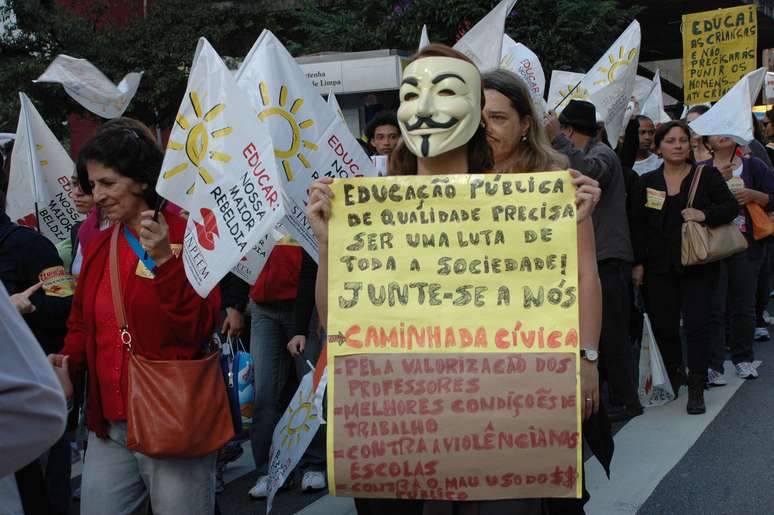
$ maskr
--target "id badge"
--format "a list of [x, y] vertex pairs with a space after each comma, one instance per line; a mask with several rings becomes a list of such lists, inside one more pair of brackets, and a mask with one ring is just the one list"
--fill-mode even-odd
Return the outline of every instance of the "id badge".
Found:
[[666, 199], [666, 192], [650, 188], [646, 188], [646, 207], [651, 209], [662, 210]]

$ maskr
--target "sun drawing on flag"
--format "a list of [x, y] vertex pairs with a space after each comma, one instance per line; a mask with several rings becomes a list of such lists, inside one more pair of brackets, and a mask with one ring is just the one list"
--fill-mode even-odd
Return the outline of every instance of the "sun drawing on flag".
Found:
[[[207, 184], [212, 184], [214, 180], [211, 174], [205, 166], [205, 159], [227, 163], [231, 160], [231, 155], [215, 150], [209, 150], [210, 138], [223, 138], [234, 132], [232, 127], [222, 127], [210, 131], [207, 125], [220, 115], [225, 109], [225, 103], [214, 104], [207, 112], [203, 111], [201, 102], [197, 91], [191, 91], [188, 95], [190, 106], [177, 114], [176, 123], [179, 128], [187, 134], [184, 143], [170, 139], [167, 148], [173, 151], [185, 151], [187, 160], [163, 172], [163, 179], [169, 179], [186, 171], [191, 164], [198, 172], [199, 177]], [[189, 195], [193, 193], [196, 183], [195, 178], [191, 185], [185, 192]], [[191, 115], [191, 109], [195, 120], [193, 124], [186, 115]]]
[[[561, 98], [565, 98], [567, 101], [575, 99], [580, 100], [589, 100], [588, 90], [580, 86], [576, 87], [574, 84], [570, 84], [562, 88], [560, 88], [558, 93]], [[574, 86], [576, 88], [573, 90]]]
[[594, 82], [595, 85], [606, 85], [615, 81], [618, 68], [630, 64], [637, 54], [637, 48], [632, 48], [627, 52], [623, 46], [620, 46], [618, 50], [617, 57], [613, 52], [607, 56], [610, 63], [609, 67], [602, 66], [597, 70], [606, 76], [605, 77]]
[[[39, 152], [43, 151], [44, 147], [42, 144], [35, 144], [36, 153], [37, 152]], [[40, 161], [40, 165], [45, 166], [43, 167], [48, 166], [49, 163], [48, 160], [43, 159], [41, 160]]]
[[281, 445], [290, 448], [299, 444], [303, 433], [312, 430], [308, 422], [317, 417], [313, 410], [313, 405], [314, 391], [310, 391], [308, 395], [300, 394], [298, 400], [298, 405], [294, 408], [292, 402], [289, 408], [290, 412], [287, 423], [281, 430], [283, 436]]
[[315, 151], [319, 148], [316, 144], [301, 137], [301, 129], [311, 128], [315, 122], [311, 119], [307, 119], [300, 122], [295, 118], [304, 102], [303, 98], [297, 98], [291, 104], [289, 109], [286, 108], [288, 92], [287, 88], [284, 84], [280, 88], [278, 105], [271, 105], [271, 101], [269, 89], [266, 83], [262, 81], [258, 85], [262, 104], [265, 108], [257, 115], [262, 122], [273, 116], [278, 116], [287, 122], [291, 134], [291, 138], [287, 148], [283, 149], [276, 145], [277, 141], [275, 138], [275, 156], [281, 160], [283, 170], [289, 183], [294, 180], [294, 171], [291, 162], [292, 157], [296, 157], [303, 167], [307, 169], [311, 169], [311, 164], [306, 156], [301, 150], [302, 145], [306, 150]]

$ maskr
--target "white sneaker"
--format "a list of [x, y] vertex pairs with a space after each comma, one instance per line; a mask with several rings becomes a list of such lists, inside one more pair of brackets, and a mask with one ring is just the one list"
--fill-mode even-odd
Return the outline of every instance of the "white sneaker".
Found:
[[767, 341], [771, 338], [768, 329], [765, 327], [756, 327], [754, 335], [754, 341], [760, 342]]
[[753, 378], [754, 379], [759, 377], [758, 371], [757, 370], [757, 366], [751, 363], [750, 366], [751, 378]]
[[737, 376], [743, 379], [748, 379], [757, 377], [757, 373], [754, 372], [751, 363], [747, 362], [742, 362], [735, 365]]
[[325, 489], [327, 485], [326, 478], [326, 473], [319, 471], [308, 471], [304, 473], [302, 480], [302, 491], [307, 491], [320, 490]]
[[258, 478], [255, 485], [249, 490], [248, 494], [251, 498], [256, 499], [266, 498], [268, 491], [268, 476], [265, 475]]
[[767, 310], [764, 310], [762, 314], [762, 317], [764, 321], [768, 324], [771, 324], [774, 320], [771, 316]]
[[717, 386], [723, 386], [727, 385], [727, 381], [724, 378], [723, 374], [713, 369], [708, 369], [707, 381], [710, 387]]

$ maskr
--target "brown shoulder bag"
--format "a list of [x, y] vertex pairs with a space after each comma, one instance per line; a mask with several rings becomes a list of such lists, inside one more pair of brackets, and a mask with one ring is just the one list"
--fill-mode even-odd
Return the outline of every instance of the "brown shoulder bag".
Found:
[[[734, 223], [725, 224], [712, 228], [707, 227], [705, 223], [686, 221], [682, 225], [681, 260], [683, 266], [701, 265], [721, 260], [732, 255], [747, 249], [748, 245], [747, 240]], [[704, 165], [697, 167], [691, 184], [687, 209], [692, 207], [694, 199]]]
[[121, 340], [129, 352], [127, 406], [127, 447], [146, 455], [157, 458], [193, 459], [205, 456], [219, 449], [234, 436], [234, 432], [225, 385], [220, 366], [218, 352], [214, 352], [202, 359], [182, 360], [150, 360], [138, 355], [132, 345], [132, 336], [127, 322], [123, 299], [121, 293], [118, 260], [118, 239], [121, 224], [116, 224], [111, 235], [109, 267], [113, 302]]

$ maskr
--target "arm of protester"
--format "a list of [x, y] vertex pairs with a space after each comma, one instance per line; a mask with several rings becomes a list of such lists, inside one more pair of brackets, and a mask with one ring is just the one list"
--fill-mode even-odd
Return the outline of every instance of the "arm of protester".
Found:
[[163, 215], [159, 217], [157, 222], [152, 220], [154, 211], [144, 211], [143, 215], [142, 228], [140, 232], [140, 241], [150, 256], [156, 263], [154, 284], [161, 308], [171, 326], [173, 332], [180, 343], [187, 345], [198, 345], [209, 338], [218, 325], [221, 301], [219, 288], [214, 288], [205, 299], [201, 298], [192, 287], [186, 276], [182, 259], [173, 255], [169, 242], [169, 229]]
[[80, 373], [86, 368], [86, 341], [88, 337], [88, 332], [83, 318], [84, 286], [90, 270], [95, 270], [95, 273], [101, 273], [101, 270], [94, 269], [91, 265], [90, 259], [86, 258], [83, 268], [84, 273], [81, 275], [76, 287], [72, 300], [70, 313], [67, 322], [67, 332], [64, 341], [64, 345], [58, 354], [48, 356], [59, 356], [68, 358], [68, 369], [71, 378], [79, 377]]
[[774, 211], [774, 174], [771, 169], [760, 159], [753, 157], [750, 164], [753, 177], [754, 190], [757, 195], [753, 195], [752, 201], [756, 202], [767, 211]]
[[21, 262], [24, 279], [27, 284], [32, 286], [41, 283], [41, 288], [30, 287], [27, 291], [29, 302], [33, 306], [25, 315], [26, 320], [33, 326], [44, 325], [51, 328], [60, 328], [63, 333], [71, 308], [72, 297], [74, 292], [74, 281], [71, 275], [66, 271], [55, 247], [49, 240], [38, 234], [24, 231], [28, 238], [24, 243], [25, 253]]
[[640, 180], [634, 186], [632, 190], [631, 207], [631, 238], [634, 256], [634, 264], [640, 264], [644, 263], [647, 253], [647, 228], [646, 187], [644, 182]]
[[327, 321], [328, 268], [327, 264], [328, 256], [328, 224], [331, 212], [331, 200], [333, 193], [329, 186], [334, 181], [329, 178], [323, 178], [312, 183], [310, 187], [310, 199], [307, 208], [307, 216], [318, 243], [319, 258], [315, 292], [315, 299], [321, 326], [326, 329]]
[[222, 334], [228, 334], [233, 337], [240, 335], [244, 328], [244, 312], [249, 294], [249, 285], [239, 277], [230, 272], [219, 282], [221, 297], [221, 307], [226, 313], [221, 330]]
[[315, 305], [315, 286], [318, 267], [314, 260], [306, 251], [302, 251], [302, 259], [297, 290], [298, 294], [294, 302], [293, 321], [296, 335], [307, 335]]
[[0, 477], [14, 472], [44, 452], [60, 438], [65, 428], [67, 413], [66, 402], [60, 385], [40, 346], [21, 317], [12, 306], [4, 287], [0, 287], [0, 384]]
[[[578, 293], [580, 332], [580, 346], [584, 349], [597, 350], [601, 332], [602, 312], [602, 298], [601, 285], [598, 273], [596, 257], [596, 247], [592, 220], [589, 218], [578, 226], [578, 248], [579, 266]], [[581, 358], [581, 386], [583, 419], [587, 419], [599, 410], [599, 384], [597, 364]]]
[[714, 227], [731, 222], [739, 214], [739, 206], [737, 201], [734, 196], [730, 191], [719, 171], [715, 168], [705, 166], [702, 172], [702, 182], [706, 181], [711, 204], [704, 209], [705, 218], [706, 224], [710, 227]]
[[617, 158], [613, 152], [596, 152], [593, 150], [587, 154], [581, 150], [576, 148], [565, 134], [559, 133], [552, 140], [552, 147], [569, 158], [571, 168], [579, 170], [584, 174], [598, 181], [599, 185], [604, 189], [611, 179], [611, 174], [618, 169], [610, 160]]

